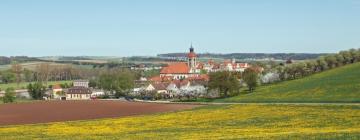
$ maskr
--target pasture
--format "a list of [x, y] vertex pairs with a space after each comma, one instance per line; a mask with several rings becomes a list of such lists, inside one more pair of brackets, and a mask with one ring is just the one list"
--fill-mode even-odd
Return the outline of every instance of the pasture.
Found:
[[[31, 82], [22, 82], [20, 83], [19, 84], [19, 85], [16, 83], [0, 84], [0, 89], [2, 90], [6, 90], [7, 88], [22, 89], [26, 89], [28, 85]], [[71, 81], [48, 81], [47, 83], [48, 85], [63, 84], [67, 83], [69, 84], [73, 82]]]
[[337, 68], [316, 74], [301, 79], [286, 81], [271, 85], [258, 87], [253, 93], [244, 94], [230, 98], [215, 100], [217, 102], [298, 102], [360, 102], [360, 63], [358, 63], [349, 65]]

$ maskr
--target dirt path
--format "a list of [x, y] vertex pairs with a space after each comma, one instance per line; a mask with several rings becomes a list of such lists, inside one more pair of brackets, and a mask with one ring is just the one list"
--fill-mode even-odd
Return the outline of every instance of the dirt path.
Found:
[[14, 104], [4, 104], [0, 105], [0, 126], [4, 125], [27, 124], [42, 123], [63, 121], [82, 120], [105, 118], [120, 117], [136, 115], [141, 115], [162, 112], [176, 111], [178, 110], [189, 109], [200, 106], [199, 105], [183, 104], [169, 104], [147, 103], [136, 102], [116, 101], [88, 100], [86, 101], [46, 101], [26, 103]]

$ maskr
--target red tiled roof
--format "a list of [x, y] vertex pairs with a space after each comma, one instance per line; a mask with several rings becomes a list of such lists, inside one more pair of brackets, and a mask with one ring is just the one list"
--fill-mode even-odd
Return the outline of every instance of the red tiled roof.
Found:
[[58, 84], [57, 84], [53, 86], [52, 89], [62, 89], [60, 85]]
[[246, 63], [237, 63], [237, 66], [238, 64], [240, 68], [246, 68], [250, 66]]
[[208, 62], [208, 64], [213, 65], [214, 64], [214, 60], [213, 59], [209, 59]]
[[209, 76], [206, 74], [202, 74], [197, 76], [192, 77], [188, 77], [186, 80], [192, 81], [196, 80], [197, 81], [209, 81]]
[[190, 52], [189, 54], [188, 52], [188, 58], [193, 58], [198, 56], [193, 52]]
[[169, 76], [160, 77], [159, 75], [157, 76], [156, 76], [149, 78], [149, 81], [156, 82], [171, 81], [173, 77]]
[[248, 68], [251, 69], [258, 73], [261, 73], [264, 69], [262, 67], [258, 66], [253, 66]]
[[91, 94], [91, 90], [89, 88], [83, 87], [71, 87], [70, 89], [69, 87], [67, 94]]
[[152, 83], [152, 84], [156, 91], [157, 90], [166, 90], [167, 84], [165, 83]]
[[161, 82], [162, 80], [160, 76], [152, 76], [154, 77], [150, 77], [149, 80], [152, 81], [157, 82]]
[[197, 69], [203, 69], [204, 65], [204, 63], [199, 62], [197, 66]]
[[220, 64], [214, 64], [213, 69], [219, 69], [220, 68]]
[[161, 71], [159, 72], [162, 74], [185, 74], [189, 73], [190, 69], [186, 63], [172, 63], [174, 64], [170, 64], [166, 67], [163, 67]]

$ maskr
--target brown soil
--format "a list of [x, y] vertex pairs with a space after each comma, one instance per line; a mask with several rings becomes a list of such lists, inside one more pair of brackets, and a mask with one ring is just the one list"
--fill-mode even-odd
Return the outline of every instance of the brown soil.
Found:
[[28, 103], [12, 104], [6, 104], [0, 105], [0, 125], [32, 124], [37, 123], [57, 122], [62, 121], [84, 120], [93, 119], [119, 117], [148, 114], [154, 113], [163, 112], [175, 111], [185, 109], [189, 109], [199, 106], [197, 105], [171, 104], [143, 103], [137, 102], [115, 101], [93, 100], [88, 100], [86, 101], [44, 101]]

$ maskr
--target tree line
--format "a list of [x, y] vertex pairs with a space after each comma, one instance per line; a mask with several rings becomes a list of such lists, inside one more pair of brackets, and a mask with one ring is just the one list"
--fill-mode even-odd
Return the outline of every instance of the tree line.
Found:
[[349, 49], [351, 50], [341, 51], [339, 53], [322, 56], [316, 59], [311, 60], [307, 60], [289, 64], [281, 65], [276, 68], [276, 70], [279, 75], [280, 80], [290, 80], [300, 78], [316, 73], [331, 69], [353, 63], [360, 62], [360, 49]]
[[48, 63], [43, 63], [36, 65], [34, 69], [32, 70], [25, 68], [19, 63], [14, 63], [11, 65], [11, 69], [3, 71], [0, 71], [0, 77], [2, 82], [6, 84], [9, 83], [18, 83], [18, 84], [22, 82], [43, 82], [45, 85], [49, 81], [75, 80], [76, 79], [88, 79], [96, 76], [99, 72], [99, 70], [95, 69], [91, 69], [75, 67], [71, 65], [56, 65]]

